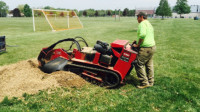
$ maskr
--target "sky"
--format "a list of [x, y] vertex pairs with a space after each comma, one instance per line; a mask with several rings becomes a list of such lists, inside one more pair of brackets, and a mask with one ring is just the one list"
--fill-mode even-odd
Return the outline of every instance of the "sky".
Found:
[[[159, 4], [160, 0], [0, 0], [0, 1], [4, 1], [9, 7], [9, 10], [12, 10], [17, 7], [21, 4], [27, 4], [32, 8], [39, 8], [47, 6], [50, 6], [56, 8], [75, 9], [79, 10], [90, 9], [90, 8], [98, 10], [103, 9], [105, 10], [110, 9], [112, 10], [117, 9], [121, 9], [123, 10], [125, 8], [132, 9], [145, 8], [149, 9], [157, 7]], [[200, 0], [188, 0], [188, 5], [200, 5]], [[175, 5], [177, 0], [168, 0], [168, 2], [170, 6], [174, 6]]]

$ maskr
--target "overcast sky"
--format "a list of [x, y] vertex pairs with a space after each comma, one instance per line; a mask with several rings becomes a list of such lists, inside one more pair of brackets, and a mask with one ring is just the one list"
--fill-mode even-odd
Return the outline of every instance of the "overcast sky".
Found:
[[[5, 2], [9, 7], [10, 11], [11, 10], [17, 7], [18, 5], [23, 4], [27, 4], [32, 8], [38, 8], [46, 6], [50, 6], [56, 8], [76, 9], [80, 10], [87, 9], [91, 8], [99, 10], [100, 9], [121, 9], [123, 10], [125, 8], [133, 9], [138, 8], [154, 8], [158, 6], [160, 1], [161, 0], [0, 0]], [[200, 5], [200, 0], [188, 0], [188, 4], [191, 5]], [[177, 0], [168, 0], [168, 1], [171, 7], [175, 5]]]

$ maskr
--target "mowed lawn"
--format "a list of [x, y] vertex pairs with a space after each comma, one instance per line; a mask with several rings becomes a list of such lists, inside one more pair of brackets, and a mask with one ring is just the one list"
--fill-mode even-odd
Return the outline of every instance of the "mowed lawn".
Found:
[[[155, 30], [155, 36], [157, 51], [154, 56], [155, 74], [155, 86], [145, 89], [138, 89], [134, 86], [137, 84], [137, 77], [134, 69], [132, 70], [131, 75], [127, 77], [127, 84], [115, 89], [107, 89], [91, 84], [85, 86], [81, 88], [59, 88], [50, 93], [46, 91], [41, 91], [37, 94], [33, 95], [23, 94], [24, 99], [22, 100], [15, 98], [9, 100], [5, 98], [3, 102], [0, 103], [0, 111], [54, 111], [58, 112], [65, 111], [101, 111], [105, 112], [106, 111], [110, 112], [115, 111], [123, 112], [130, 111], [137, 111], [141, 112], [146, 111], [168, 111], [166, 112], [183, 111], [196, 112], [200, 111], [200, 21], [195, 21], [192, 19], [167, 19], [163, 20], [157, 19], [149, 19]], [[32, 23], [32, 18], [0, 18], [0, 35], [5, 35], [7, 44], [16, 47], [7, 47], [7, 53], [0, 53], [0, 66], [11, 64], [19, 61], [37, 57], [41, 49], [50, 45], [61, 39], [79, 36], [85, 38], [89, 45], [93, 46], [97, 40], [101, 40], [110, 43], [117, 39], [123, 39], [131, 41], [136, 40], [137, 27], [138, 25], [136, 18], [125, 18], [127, 17], [120, 18], [120, 21], [116, 21], [112, 18], [106, 17], [90, 18], [86, 17], [84, 18], [80, 18], [84, 26], [83, 29], [70, 30], [57, 32], [45, 31], [41, 31], [33, 32]]]

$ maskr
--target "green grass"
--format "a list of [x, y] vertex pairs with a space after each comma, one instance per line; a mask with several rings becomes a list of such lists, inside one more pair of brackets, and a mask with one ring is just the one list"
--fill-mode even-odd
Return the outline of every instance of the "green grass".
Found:
[[[116, 89], [106, 89], [91, 84], [87, 85], [82, 88], [58, 88], [54, 90], [49, 95], [47, 91], [41, 91], [36, 95], [23, 94], [24, 99], [22, 100], [17, 98], [9, 99], [6, 97], [0, 104], [0, 111], [32, 111], [36, 112], [41, 111], [100, 111], [147, 111], [165, 111], [169, 112], [180, 111], [198, 112], [200, 109], [200, 55], [199, 47], [200, 49], [200, 21], [195, 21], [191, 19], [167, 19], [163, 20], [157, 19], [150, 19], [150, 21], [154, 27], [155, 31], [155, 38], [157, 47], [157, 51], [154, 57], [155, 75], [155, 86], [145, 89], [137, 89], [134, 85], [137, 83], [135, 70], [133, 70], [128, 78], [127, 84]], [[0, 26], [1, 35], [6, 35], [6, 40], [8, 45], [18, 45], [18, 47], [8, 47], [6, 53], [0, 54], [0, 66], [18, 62], [19, 61], [37, 57], [42, 47], [46, 47], [61, 39], [78, 36], [82, 36], [86, 39], [90, 46], [93, 46], [98, 39], [110, 43], [116, 39], [124, 39], [132, 41], [136, 39], [136, 32], [138, 24], [135, 18], [121, 18], [121, 21], [114, 21], [114, 18], [102, 18], [80, 18], [84, 26], [83, 29], [70, 30], [57, 32], [46, 31], [36, 32], [32, 31], [32, 18], [0, 18]]]

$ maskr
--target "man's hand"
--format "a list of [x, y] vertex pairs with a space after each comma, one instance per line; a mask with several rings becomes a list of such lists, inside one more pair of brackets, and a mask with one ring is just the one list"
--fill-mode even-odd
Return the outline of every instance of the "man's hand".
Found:
[[132, 45], [136, 44], [136, 40], [135, 39], [132, 43]]
[[136, 40], [134, 40], [132, 44], [133, 47], [140, 47], [136, 44]]
[[133, 47], [140, 47], [136, 44], [133, 44]]
[[131, 46], [138, 48], [139, 48], [141, 44], [142, 42], [143, 44], [144, 39], [139, 39], [139, 42], [137, 44], [135, 43]]

